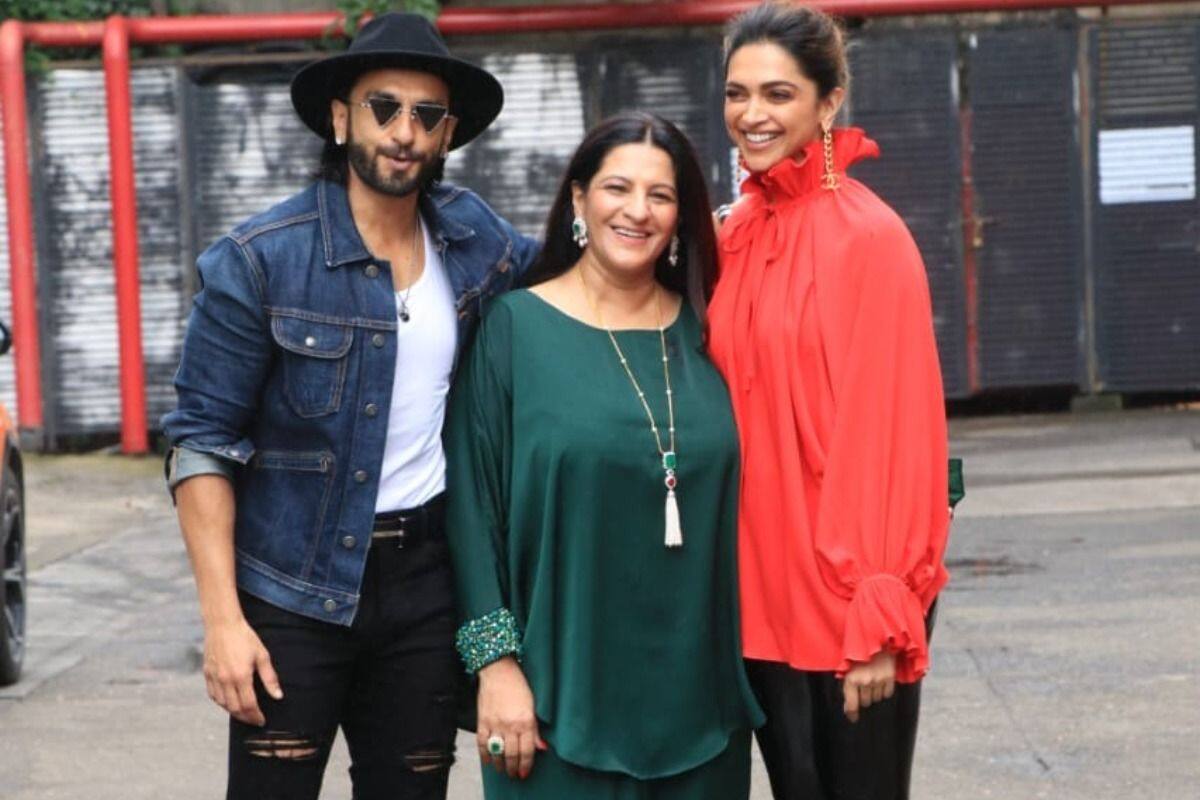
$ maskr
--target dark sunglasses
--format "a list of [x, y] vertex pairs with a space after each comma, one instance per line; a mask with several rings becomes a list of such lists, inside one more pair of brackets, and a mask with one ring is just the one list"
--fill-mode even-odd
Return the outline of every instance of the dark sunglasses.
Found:
[[[441, 104], [429, 102], [420, 102], [412, 105], [409, 112], [411, 118], [418, 121], [426, 132], [431, 134], [436, 130], [443, 120], [450, 116], [448, 107]], [[389, 126], [403, 110], [405, 105], [400, 101], [383, 97], [372, 97], [358, 103], [362, 107], [370, 109], [378, 125], [382, 128]]]

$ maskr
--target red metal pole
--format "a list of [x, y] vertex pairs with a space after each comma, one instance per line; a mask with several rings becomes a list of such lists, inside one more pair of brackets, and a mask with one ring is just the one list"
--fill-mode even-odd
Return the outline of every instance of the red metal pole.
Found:
[[47, 47], [86, 47], [100, 45], [103, 35], [105, 23], [97, 21], [79, 21], [77, 22], [34, 22], [24, 23], [25, 36], [28, 42]]
[[107, 101], [110, 160], [110, 192], [113, 220], [113, 247], [117, 303], [121, 400], [121, 450], [127, 454], [145, 453], [148, 448], [144, 368], [142, 347], [137, 226], [131, 107], [129, 36], [127, 20], [119, 15], [106, 20], [102, 42]]
[[344, 15], [333, 13], [284, 13], [280, 14], [259, 14], [132, 18], [127, 21], [131, 39], [139, 43], [162, 43], [259, 41], [274, 39], [307, 39], [327, 35], [342, 36]]
[[34, 237], [29, 166], [27, 149], [28, 129], [24, 65], [24, 31], [21, 23], [15, 20], [0, 22], [0, 104], [3, 114], [5, 177], [9, 247], [9, 260], [18, 419], [20, 428], [38, 432], [43, 428], [42, 390], [40, 372], [41, 361], [38, 325]]

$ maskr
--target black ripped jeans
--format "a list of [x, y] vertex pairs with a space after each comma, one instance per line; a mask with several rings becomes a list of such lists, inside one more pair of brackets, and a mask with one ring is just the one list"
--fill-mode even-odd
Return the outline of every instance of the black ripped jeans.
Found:
[[256, 679], [257, 698], [267, 721], [263, 729], [230, 719], [228, 800], [316, 800], [337, 727], [344, 732], [351, 759], [354, 800], [444, 800], [454, 751], [457, 694], [464, 671], [453, 646], [456, 622], [452, 580], [445, 540], [439, 537], [399, 549], [395, 539], [380, 539], [371, 545], [357, 616], [349, 628], [290, 613], [242, 592], [241, 597], [245, 616], [268, 648], [285, 696], [273, 701]]

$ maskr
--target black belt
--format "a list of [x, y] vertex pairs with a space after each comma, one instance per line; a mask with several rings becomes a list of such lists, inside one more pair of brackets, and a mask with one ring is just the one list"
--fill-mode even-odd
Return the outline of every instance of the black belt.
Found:
[[374, 518], [372, 537], [373, 543], [394, 542], [397, 548], [418, 544], [442, 536], [444, 528], [445, 494], [441, 493], [422, 505], [414, 508], [376, 514]]

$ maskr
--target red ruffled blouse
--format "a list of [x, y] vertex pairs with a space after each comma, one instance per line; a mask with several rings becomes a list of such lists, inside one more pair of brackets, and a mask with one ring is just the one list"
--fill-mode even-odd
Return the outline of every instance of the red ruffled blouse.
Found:
[[729, 386], [740, 436], [743, 462], [739, 524], [739, 560], [743, 647], [745, 657], [786, 663], [799, 670], [844, 672], [885, 649], [897, 652], [897, 680], [915, 682], [929, 667], [924, 615], [949, 577], [942, 562], [948, 529], [947, 440], [941, 379], [925, 269], [913, 239], [898, 215], [865, 186], [843, 174], [848, 164], [880, 154], [877, 144], [855, 128], [835, 130], [834, 161], [842, 185], [835, 191], [822, 187], [823, 153], [819, 139], [800, 154], [744, 181], [743, 197], [720, 230], [721, 275], [709, 310], [711, 353]]

